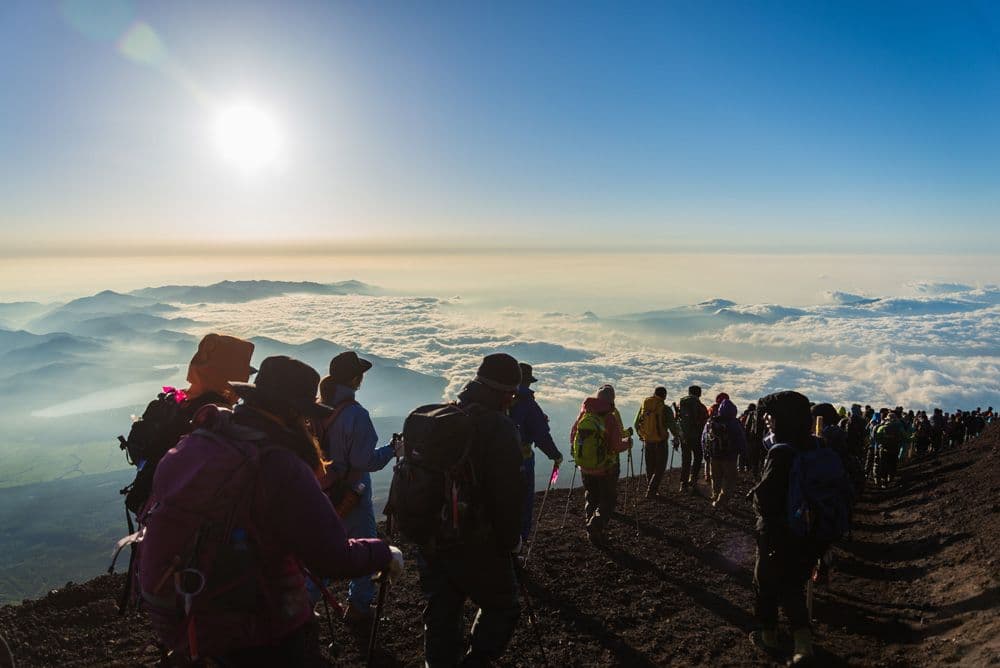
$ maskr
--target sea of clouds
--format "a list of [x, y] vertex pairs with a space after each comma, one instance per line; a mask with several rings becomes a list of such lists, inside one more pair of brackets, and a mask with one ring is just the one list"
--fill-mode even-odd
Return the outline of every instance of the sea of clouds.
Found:
[[799, 389], [816, 400], [955, 409], [992, 405], [1000, 392], [1000, 288], [921, 283], [908, 286], [915, 296], [881, 298], [830, 292], [822, 304], [794, 308], [771, 304], [736, 304], [719, 298], [691, 306], [614, 317], [507, 309], [483, 311], [454, 300], [416, 297], [287, 295], [235, 305], [207, 304], [186, 308], [177, 313], [210, 328], [245, 336], [266, 335], [294, 344], [320, 338], [396, 361], [400, 366], [446, 379], [446, 397], [453, 397], [473, 375], [481, 357], [494, 351], [506, 352], [535, 365], [539, 396], [566, 409], [607, 381], [616, 385], [621, 402], [637, 403], [662, 383], [674, 399], [691, 383], [701, 384], [710, 396], [724, 390], [743, 403], [780, 389]]

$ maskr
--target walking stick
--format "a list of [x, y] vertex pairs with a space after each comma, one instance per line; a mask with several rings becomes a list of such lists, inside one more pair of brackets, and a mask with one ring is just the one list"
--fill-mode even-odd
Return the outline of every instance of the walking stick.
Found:
[[648, 470], [644, 476], [643, 471], [645, 462], [644, 458], [645, 450], [645, 442], [641, 442], [641, 448], [640, 461], [639, 472], [640, 476], [643, 476], [648, 485]]
[[524, 580], [526, 576], [525, 571], [523, 566], [519, 566], [517, 560], [513, 560], [516, 579], [520, 587], [526, 610], [528, 623], [532, 627], [535, 637], [535, 643], [539, 650], [542, 661], [542, 665], [548, 668], [549, 664], [544, 647], [544, 642], [538, 627], [538, 620], [534, 613]]
[[558, 479], [559, 468], [557, 464], [554, 464], [546, 490], [543, 496], [543, 500], [540, 506], [538, 515], [529, 540], [528, 546], [523, 563], [523, 567], [526, 567], [534, 544], [536, 535], [542, 518], [547, 498], [552, 487]]
[[372, 626], [367, 655], [367, 666], [370, 668], [374, 665], [373, 661], [377, 639], [383, 613], [386, 598], [390, 584], [387, 573], [383, 573], [380, 579], [375, 615]]
[[567, 495], [567, 500], [564, 512], [564, 515], [560, 529], [564, 528], [565, 526], [571, 499], [574, 488], [577, 469], [575, 462], [574, 462], [572, 478], [571, 479], [571, 486]]

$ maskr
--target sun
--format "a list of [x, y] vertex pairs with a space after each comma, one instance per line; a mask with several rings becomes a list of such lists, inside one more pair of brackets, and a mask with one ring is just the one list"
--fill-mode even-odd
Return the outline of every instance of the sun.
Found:
[[240, 102], [220, 109], [216, 114], [213, 130], [214, 141], [223, 159], [237, 168], [247, 171], [257, 171], [274, 164], [280, 153], [282, 142], [281, 129], [273, 116], [263, 107], [247, 102]]

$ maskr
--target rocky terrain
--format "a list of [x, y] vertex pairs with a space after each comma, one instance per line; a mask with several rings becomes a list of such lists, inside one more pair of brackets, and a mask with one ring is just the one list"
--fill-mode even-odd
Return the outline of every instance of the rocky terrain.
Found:
[[[529, 605], [537, 621], [534, 628], [523, 618], [502, 666], [578, 665], [627, 666], [678, 665], [772, 665], [774, 660], [753, 648], [746, 639], [752, 627], [752, 573], [754, 550], [750, 507], [742, 502], [729, 510], [714, 511], [703, 498], [676, 494], [677, 471], [673, 471], [662, 500], [641, 502], [635, 514], [630, 481], [622, 485], [620, 504], [625, 512], [610, 527], [612, 548], [598, 549], [587, 541], [581, 527], [582, 495], [578, 486], [571, 496], [567, 526], [562, 526], [567, 490], [554, 490], [548, 498], [524, 583]], [[981, 438], [955, 451], [911, 463], [901, 469], [901, 480], [889, 490], [868, 490], [857, 508], [854, 537], [839, 547], [832, 581], [816, 593], [815, 615], [819, 665], [923, 666], [958, 665], [982, 666], [1000, 664], [1000, 458], [1000, 428], [996, 425]], [[38, 600], [0, 608], [0, 632], [7, 639], [19, 666], [118, 666], [155, 665], [158, 656], [141, 614], [118, 618], [114, 601], [123, 583], [118, 574], [66, 586]], [[383, 666], [422, 666], [420, 600], [415, 572], [412, 568], [389, 594], [376, 663]], [[329, 665], [362, 665], [367, 640], [335, 621]], [[325, 621], [320, 626], [325, 645], [331, 642]]]

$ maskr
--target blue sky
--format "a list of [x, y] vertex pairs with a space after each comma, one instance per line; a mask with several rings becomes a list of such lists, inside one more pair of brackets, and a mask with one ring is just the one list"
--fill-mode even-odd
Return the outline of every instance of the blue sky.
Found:
[[[0, 6], [0, 240], [15, 253], [88, 245], [173, 243], [197, 233], [216, 239], [281, 244], [340, 243], [365, 247], [435, 245], [654, 248], [694, 251], [743, 249], [850, 251], [872, 243], [898, 252], [984, 250], [1000, 238], [1000, 5], [986, 2], [696, 2], [628, 3], [45, 2], [14, 0]], [[267, 169], [249, 173], [221, 160], [212, 140], [214, 118], [237, 99], [267, 112], [281, 132], [281, 149]]]

